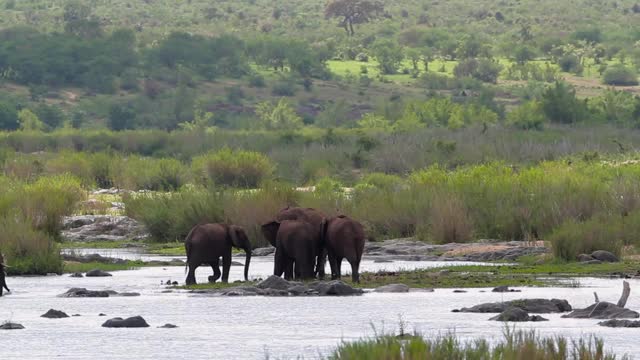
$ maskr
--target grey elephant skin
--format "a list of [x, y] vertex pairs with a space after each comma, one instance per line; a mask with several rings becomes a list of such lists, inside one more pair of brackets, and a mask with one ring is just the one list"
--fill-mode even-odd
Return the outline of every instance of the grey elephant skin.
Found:
[[341, 268], [342, 260], [346, 259], [351, 266], [352, 272], [352, 282], [359, 282], [359, 268], [364, 250], [365, 238], [365, 234], [363, 226], [358, 222], [347, 216], [342, 215], [328, 219], [325, 223], [323, 231], [329, 260], [331, 268], [332, 280], [341, 279]]
[[274, 275], [282, 277], [283, 273], [286, 280], [297, 279], [311, 279], [315, 278], [316, 268], [316, 261], [319, 253], [322, 251], [324, 239], [320, 228], [316, 228], [308, 222], [295, 220], [285, 220], [280, 222], [273, 221], [262, 226], [262, 230], [265, 237], [276, 249], [274, 261]]
[[[196, 284], [195, 271], [201, 264], [207, 264], [212, 267], [214, 274], [212, 280], [214, 282], [222, 276], [222, 282], [228, 282], [230, 267], [231, 267], [232, 247], [243, 249], [246, 254], [246, 260], [244, 266], [244, 279], [248, 281], [248, 273], [250, 264], [252, 247], [244, 228], [234, 225], [214, 223], [215, 224], [203, 224], [193, 227], [185, 240], [185, 248], [187, 256], [187, 260], [188, 274], [186, 280], [187, 285]], [[220, 271], [219, 263], [222, 256], [222, 275]]]

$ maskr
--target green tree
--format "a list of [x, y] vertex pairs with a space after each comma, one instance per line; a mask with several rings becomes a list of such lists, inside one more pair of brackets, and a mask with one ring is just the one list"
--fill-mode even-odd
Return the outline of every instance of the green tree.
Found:
[[54, 105], [41, 104], [35, 108], [35, 113], [40, 120], [45, 124], [48, 129], [52, 130], [62, 126], [66, 116], [64, 112], [58, 107]]
[[404, 58], [402, 47], [395, 41], [388, 39], [379, 39], [381, 40], [376, 40], [372, 47], [373, 54], [378, 62], [381, 73], [386, 74], [392, 74], [396, 73], [401, 64], [401, 63]]
[[20, 124], [20, 129], [26, 131], [43, 131], [46, 127], [44, 123], [39, 119], [37, 115], [30, 110], [25, 108], [18, 112], [18, 117]]
[[134, 109], [127, 105], [117, 104], [113, 104], [109, 111], [108, 121], [108, 125], [109, 129], [116, 131], [120, 131], [134, 128], [134, 124], [136, 116], [136, 113]]
[[551, 122], [568, 124], [580, 122], [587, 119], [589, 115], [585, 102], [577, 99], [576, 94], [574, 89], [563, 82], [556, 82], [554, 86], [548, 88], [543, 94], [541, 99], [543, 112]]
[[9, 103], [4, 101], [0, 101], [0, 130], [8, 130], [10, 131], [18, 129], [20, 125], [18, 116], [18, 112], [15, 106]]
[[385, 130], [390, 128], [391, 126], [390, 122], [384, 117], [373, 113], [365, 113], [362, 117], [357, 123], [359, 127], [363, 128], [374, 129], [381, 129]]
[[354, 27], [355, 24], [359, 24], [366, 23], [380, 16], [384, 11], [384, 7], [383, 2], [367, 0], [330, 0], [325, 7], [325, 19], [336, 18], [340, 18], [339, 26], [344, 28], [348, 35], [352, 36], [355, 34]]
[[303, 125], [303, 121], [296, 113], [289, 103], [283, 97], [275, 104], [268, 102], [263, 102], [258, 104], [255, 111], [261, 121], [263, 127], [268, 130], [293, 130], [301, 128]]

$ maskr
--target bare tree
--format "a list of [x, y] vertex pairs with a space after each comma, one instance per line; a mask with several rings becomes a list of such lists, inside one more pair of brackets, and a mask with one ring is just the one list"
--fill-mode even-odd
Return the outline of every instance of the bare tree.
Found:
[[344, 28], [348, 35], [353, 36], [354, 34], [354, 24], [359, 24], [366, 23], [379, 16], [384, 13], [384, 6], [381, 2], [366, 0], [330, 0], [325, 7], [325, 19], [336, 18], [340, 18], [339, 26]]

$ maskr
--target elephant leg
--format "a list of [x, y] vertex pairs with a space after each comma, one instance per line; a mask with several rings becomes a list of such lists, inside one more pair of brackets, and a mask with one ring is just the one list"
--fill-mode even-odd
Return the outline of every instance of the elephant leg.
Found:
[[231, 250], [230, 248], [227, 254], [223, 255], [223, 265], [222, 282], [224, 283], [228, 283], [229, 275], [231, 264], [232, 258], [231, 254]]
[[325, 273], [325, 266], [327, 257], [327, 253], [328, 253], [326, 249], [321, 249], [317, 258], [317, 263], [314, 276], [316, 273], [317, 275], [319, 280], [324, 280], [326, 274]]
[[360, 282], [359, 277], [359, 268], [360, 262], [357, 260], [353, 260], [355, 261], [350, 261], [351, 266], [352, 270], [352, 280], [354, 283], [358, 283]]
[[332, 280], [336, 280], [337, 278], [337, 271], [338, 273], [337, 267], [337, 263], [335, 254], [331, 251], [328, 252], [328, 257], [331, 270], [331, 278]]
[[287, 260], [281, 250], [277, 249], [275, 253], [274, 260], [274, 270], [273, 274], [276, 276], [280, 277], [284, 272], [285, 274], [285, 279], [287, 270], [286, 263]]
[[221, 273], [219, 267], [219, 260], [217, 260], [211, 263], [211, 267], [213, 271], [213, 276], [214, 277], [210, 278], [210, 282], [214, 283], [221, 277]]
[[185, 282], [186, 282], [187, 285], [192, 285], [196, 284], [195, 271], [198, 266], [191, 264], [189, 264], [188, 267], [188, 274]]
[[294, 264], [295, 264], [293, 259], [288, 259], [288, 258], [284, 260], [283, 270], [284, 272], [284, 278], [287, 280], [292, 280], [294, 277]]
[[336, 257], [336, 271], [335, 275], [336, 279], [340, 279], [341, 277], [341, 266], [343, 258], [341, 257]]

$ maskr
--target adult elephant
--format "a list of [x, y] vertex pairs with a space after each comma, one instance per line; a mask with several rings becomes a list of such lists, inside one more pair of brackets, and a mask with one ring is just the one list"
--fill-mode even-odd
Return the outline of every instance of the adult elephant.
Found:
[[333, 280], [341, 278], [341, 264], [343, 259], [347, 259], [351, 266], [352, 270], [352, 282], [359, 282], [359, 268], [364, 248], [365, 238], [366, 238], [363, 226], [357, 221], [343, 215], [327, 219], [324, 229], [325, 246], [327, 250]]
[[285, 279], [290, 280], [294, 278], [303, 280], [315, 278], [315, 267], [318, 254], [322, 249], [324, 240], [322, 236], [322, 224], [317, 228], [305, 221], [293, 220], [274, 221], [262, 225], [262, 231], [265, 237], [276, 249], [274, 261], [274, 275], [281, 276], [284, 274]]
[[[294, 220], [306, 222], [313, 226], [317, 230], [322, 232], [322, 225], [327, 217], [323, 212], [315, 208], [293, 207], [288, 206], [279, 211], [275, 218], [276, 223], [286, 220]], [[318, 251], [316, 262], [316, 267], [315, 272], [318, 276], [319, 279], [324, 279], [325, 275], [325, 264], [327, 253], [322, 249]], [[318, 235], [322, 237], [322, 234]]]
[[232, 256], [232, 247], [243, 249], [246, 254], [246, 258], [244, 268], [244, 278], [247, 282], [252, 249], [250, 241], [243, 228], [233, 225], [215, 223], [213, 224], [204, 224], [198, 225], [192, 228], [185, 240], [185, 248], [187, 256], [187, 260], [188, 274], [186, 280], [187, 285], [196, 284], [195, 271], [200, 265], [207, 264], [212, 267], [214, 274], [213, 280], [214, 282], [221, 277], [219, 266], [220, 257], [222, 257], [222, 282], [228, 282]]

